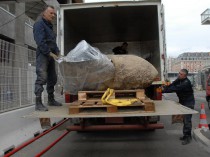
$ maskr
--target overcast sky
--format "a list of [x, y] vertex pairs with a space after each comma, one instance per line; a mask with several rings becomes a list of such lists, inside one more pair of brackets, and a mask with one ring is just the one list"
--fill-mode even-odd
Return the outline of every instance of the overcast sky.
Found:
[[[169, 0], [162, 0], [162, 2], [165, 8], [166, 37], [167, 51], [167, 55], [169, 56], [176, 57], [180, 54], [184, 52], [210, 52], [210, 25], [201, 25], [201, 13], [202, 13], [208, 8], [210, 8], [210, 0], [173, 0], [175, 1]], [[92, 2], [113, 1], [113, 0], [85, 0], [85, 2]], [[116, 1], [124, 1], [122, 0], [114, 0]]]

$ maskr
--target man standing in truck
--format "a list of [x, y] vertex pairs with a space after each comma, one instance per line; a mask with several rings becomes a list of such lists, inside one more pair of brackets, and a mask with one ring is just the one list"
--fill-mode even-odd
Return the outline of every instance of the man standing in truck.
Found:
[[128, 44], [129, 43], [125, 42], [120, 46], [115, 47], [112, 51], [113, 51], [115, 55], [121, 55], [129, 53], [127, 51]]
[[[195, 102], [193, 89], [190, 81], [187, 77], [188, 73], [188, 70], [184, 69], [181, 69], [179, 73], [178, 78], [171, 84], [169, 86], [165, 86], [162, 92], [163, 93], [169, 93], [176, 92], [177, 95], [179, 99], [179, 103], [189, 108], [194, 109], [194, 106]], [[192, 138], [191, 133], [192, 127], [192, 123], [191, 118], [192, 120], [192, 114], [187, 114], [189, 115], [184, 115], [183, 124], [184, 122], [183, 131], [183, 137], [180, 137], [180, 140], [182, 140], [182, 144], [185, 145], [191, 142]]]
[[33, 27], [34, 39], [35, 40], [37, 45], [36, 58], [36, 70], [37, 78], [35, 82], [35, 91], [36, 99], [35, 110], [38, 111], [48, 111], [48, 108], [43, 105], [41, 97], [42, 95], [43, 89], [44, 91], [43, 85], [47, 84], [48, 101], [48, 105], [51, 106], [62, 106], [62, 104], [54, 100], [54, 87], [57, 82], [57, 77], [55, 67], [55, 60], [59, 58], [60, 52], [57, 46], [56, 41], [56, 36], [54, 32], [53, 31], [53, 27], [52, 22], [54, 19], [56, 15], [55, 10], [53, 6], [46, 6], [43, 11], [41, 15], [43, 15], [36, 22]]

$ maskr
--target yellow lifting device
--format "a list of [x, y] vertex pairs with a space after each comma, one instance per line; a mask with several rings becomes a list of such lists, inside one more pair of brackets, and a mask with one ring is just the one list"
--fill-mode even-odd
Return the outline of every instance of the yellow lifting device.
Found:
[[138, 100], [137, 98], [129, 99], [110, 99], [110, 98], [113, 94], [114, 93], [114, 89], [112, 89], [108, 88], [103, 95], [101, 99], [102, 103], [104, 104], [108, 104], [116, 106], [128, 106], [133, 104], [133, 103], [138, 101]]

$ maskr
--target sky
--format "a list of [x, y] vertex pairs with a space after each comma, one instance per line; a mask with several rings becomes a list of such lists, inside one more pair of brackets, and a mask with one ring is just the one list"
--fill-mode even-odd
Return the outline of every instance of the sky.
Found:
[[[195, 0], [162, 0], [162, 4], [164, 5], [165, 11], [165, 20], [166, 34], [167, 56], [170, 57], [176, 57], [180, 54], [184, 53], [185, 52], [210, 52], [210, 25], [202, 25], [201, 22], [201, 14], [208, 8], [210, 8], [210, 0], [199, 0], [201, 1]], [[122, 0], [85, 0], [85, 2], [92, 2], [113, 1], [124, 1]]]

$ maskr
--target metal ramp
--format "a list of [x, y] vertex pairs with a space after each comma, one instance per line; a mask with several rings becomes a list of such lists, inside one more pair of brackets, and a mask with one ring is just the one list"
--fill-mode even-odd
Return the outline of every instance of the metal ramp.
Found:
[[83, 112], [76, 114], [69, 114], [69, 106], [72, 104], [63, 104], [63, 106], [59, 107], [49, 107], [49, 111], [45, 112], [38, 112], [36, 111], [22, 117], [27, 118], [94, 118], [113, 117], [132, 117], [151, 116], [157, 116], [174, 115], [181, 114], [179, 115], [188, 114], [197, 114], [198, 112], [173, 101], [169, 100], [162, 100], [160, 101], [154, 101], [156, 110], [155, 112], [142, 112], [137, 110], [135, 111], [119, 112], [115, 113], [99, 112]]

